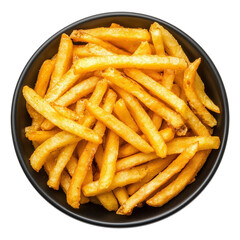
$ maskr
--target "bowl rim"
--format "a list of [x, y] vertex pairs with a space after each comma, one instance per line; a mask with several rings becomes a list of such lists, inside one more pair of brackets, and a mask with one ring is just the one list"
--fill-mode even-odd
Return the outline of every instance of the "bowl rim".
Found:
[[[152, 223], [165, 218], [177, 212], [187, 205], [199, 195], [211, 180], [219, 166], [222, 159], [227, 142], [229, 127], [229, 109], [226, 91], [221, 78], [214, 64], [210, 58], [200, 45], [184, 32], [168, 22], [152, 16], [140, 13], [124, 11], [126, 12], [109, 12], [93, 15], [76, 21], [60, 30], [53, 35], [40, 46], [31, 57], [25, 66], [19, 78], [14, 91], [11, 110], [11, 129], [14, 148], [20, 164], [27, 178], [42, 197], [59, 210], [71, 217], [81, 221], [99, 226], [110, 227], [133, 227]], [[158, 22], [162, 23], [169, 28], [175, 31], [184, 38], [202, 54], [215, 75], [219, 85], [221, 95], [223, 99], [224, 117], [225, 118], [223, 136], [222, 142], [214, 165], [208, 175], [197, 189], [187, 198], [181, 203], [162, 214], [149, 218], [141, 220], [123, 223], [115, 223], [105, 222], [84, 217], [74, 213], [62, 206], [55, 200], [48, 196], [36, 182], [28, 170], [22, 155], [18, 144], [16, 128], [15, 127], [17, 99], [26, 73], [31, 65], [44, 48], [53, 40], [62, 33], [73, 27], [86, 22], [108, 17], [117, 17], [115, 16], [130, 17], [136, 17]]]

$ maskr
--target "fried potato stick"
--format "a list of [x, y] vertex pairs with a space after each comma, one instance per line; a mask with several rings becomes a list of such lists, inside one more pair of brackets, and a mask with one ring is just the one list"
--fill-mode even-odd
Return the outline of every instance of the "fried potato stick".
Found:
[[189, 65], [184, 74], [183, 87], [185, 94], [190, 105], [195, 111], [202, 121], [206, 124], [211, 127], [214, 127], [217, 123], [216, 119], [211, 115], [200, 101], [197, 95], [196, 94], [194, 86], [195, 77], [197, 69], [201, 61], [201, 59], [199, 58]]
[[126, 141], [130, 143], [138, 149], [143, 152], [144, 152], [148, 153], [153, 151], [152, 147], [136, 133], [129, 127], [115, 117], [111, 114], [108, 113], [101, 108], [89, 102], [87, 104], [87, 110], [95, 117], [100, 121], [101, 121], [110, 129]]
[[92, 141], [92, 142], [101, 143], [101, 138], [92, 130], [71, 120], [66, 118], [62, 116], [54, 110], [46, 100], [42, 99], [39, 95], [35, 93], [35, 91], [27, 86], [26, 85], [23, 89], [23, 94], [27, 102], [38, 112], [50, 121], [61, 129], [69, 132], [83, 138], [84, 139]]
[[196, 153], [198, 150], [198, 143], [196, 142], [187, 147], [169, 166], [148, 183], [144, 185], [135, 193], [118, 209], [117, 214], [124, 215], [131, 214], [134, 207], [145, 200], [155, 191], [164, 184], [172, 177], [176, 174], [180, 172], [185, 166], [193, 157]]

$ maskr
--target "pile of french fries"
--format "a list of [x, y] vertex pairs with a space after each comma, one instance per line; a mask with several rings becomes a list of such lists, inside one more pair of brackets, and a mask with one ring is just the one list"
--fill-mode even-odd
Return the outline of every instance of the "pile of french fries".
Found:
[[220, 144], [219, 136], [212, 136], [213, 128], [218, 122], [208, 110], [219, 113], [219, 109], [205, 93], [203, 83], [197, 71], [201, 58], [191, 63], [176, 39], [162, 26], [155, 22], [148, 29], [125, 28], [115, 23], [108, 27], [74, 30], [70, 36], [62, 34], [57, 54], [43, 63], [40, 69], [34, 90], [24, 85], [23, 94], [27, 103], [27, 110], [32, 119], [32, 124], [25, 129], [26, 137], [32, 142], [35, 149], [30, 158], [31, 167], [38, 172], [43, 166], [49, 177], [47, 184], [50, 188], [57, 190], [61, 187], [65, 193], [68, 204], [74, 208], [89, 202], [100, 204], [108, 210], [123, 215], [130, 215], [135, 207], [141, 207], [145, 203], [150, 206], [160, 207], [180, 193], [186, 186], [194, 181], [197, 174], [204, 164], [212, 149], [218, 149]]

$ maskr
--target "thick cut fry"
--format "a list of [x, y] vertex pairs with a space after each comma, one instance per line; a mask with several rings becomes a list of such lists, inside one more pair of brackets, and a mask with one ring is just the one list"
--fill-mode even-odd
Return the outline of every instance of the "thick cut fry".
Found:
[[[130, 144], [127, 143], [120, 148], [118, 158], [121, 158], [129, 156], [138, 152], [139, 152], [139, 150]], [[166, 128], [162, 130], [159, 131], [164, 141], [167, 142], [171, 141], [174, 138], [175, 132], [170, 126], [170, 128]]]
[[84, 57], [101, 56], [110, 56], [114, 55], [114, 53], [96, 44], [91, 43], [87, 43], [89, 44], [83, 46], [81, 45], [74, 46], [73, 51], [74, 56], [77, 57], [81, 58]]
[[[184, 134], [186, 133], [187, 129], [185, 125], [181, 116], [168, 107], [166, 105], [150, 95], [139, 85], [135, 82], [128, 78], [124, 76], [118, 71], [114, 69], [110, 68], [108, 68], [103, 75], [107, 79], [119, 87], [125, 90], [135, 96], [149, 108], [154, 112], [155, 112], [168, 122], [181, 133]], [[170, 93], [175, 96], [172, 92]]]
[[[164, 44], [164, 46], [167, 52], [170, 56], [173, 56], [185, 59], [189, 66], [190, 62], [188, 58], [179, 44], [175, 38], [165, 29], [161, 26], [160, 27], [162, 33]], [[217, 113], [220, 113], [220, 111], [219, 107], [215, 105], [212, 101], [207, 95], [204, 90], [205, 87], [199, 75], [197, 73], [195, 83], [195, 87], [197, 95], [202, 103], [206, 107], [210, 110], [211, 110]]]
[[76, 74], [75, 75], [73, 65], [61, 78], [55, 85], [52, 89], [48, 91], [44, 98], [49, 102], [53, 102], [59, 98], [61, 96], [75, 84], [78, 80], [83, 78], [85, 74], [83, 73]]
[[[194, 142], [199, 142], [199, 150], [201, 150], [218, 149], [220, 144], [220, 140], [218, 136], [199, 137], [193, 136], [195, 137], [185, 137], [175, 138], [171, 141], [167, 143], [167, 154], [169, 155], [182, 153], [185, 148], [188, 145]], [[124, 157], [129, 156], [129, 158], [135, 158], [135, 155], [137, 156], [138, 152], [137, 154], [133, 155], [132, 154], [136, 153], [136, 149], [133, 149], [131, 145], [126, 145], [126, 148], [124, 145], [119, 151], [119, 157]], [[158, 157], [155, 153], [143, 154], [145, 153], [139, 153], [143, 159], [154, 159]], [[122, 159], [118, 161], [118, 162], [122, 160]], [[117, 166], [118, 168], [118, 164], [117, 162]], [[166, 129], [162, 130], [163, 131]]]
[[123, 99], [119, 99], [116, 103], [114, 107], [114, 112], [118, 118], [120, 120], [128, 126], [133, 130], [136, 132], [139, 132], [140, 130], [136, 123], [135, 122], [127, 108], [125, 103]]
[[26, 137], [30, 140], [32, 141], [43, 142], [50, 138], [51, 137], [52, 137], [60, 131], [61, 130], [54, 130], [50, 131], [31, 131], [26, 133]]
[[122, 205], [129, 197], [128, 193], [125, 187], [120, 187], [122, 188], [117, 188], [113, 190], [113, 192], [117, 199], [120, 205]]
[[92, 34], [88, 34], [85, 30], [74, 30], [71, 34], [71, 36], [70, 37], [74, 40], [72, 41], [79, 42], [83, 42], [92, 43], [98, 45], [111, 52], [117, 54], [124, 55], [128, 55], [130, 54], [125, 51], [116, 47], [110, 43], [102, 40]]
[[68, 106], [74, 103], [80, 99], [81, 98], [86, 96], [93, 91], [96, 86], [96, 85], [99, 80], [99, 78], [95, 76], [94, 76], [82, 81], [78, 84], [73, 87], [57, 100], [56, 101], [55, 103], [58, 105], [63, 106]]
[[64, 117], [59, 114], [52, 108], [48, 102], [35, 93], [35, 91], [30, 88], [26, 86], [23, 89], [23, 94], [27, 102], [38, 112], [50, 121], [61, 129], [65, 130], [78, 136], [90, 141], [98, 143], [101, 143], [101, 138], [92, 130], [71, 120]]
[[169, 69], [167, 69], [163, 71], [165, 72], [164, 73], [163, 78], [161, 82], [162, 85], [166, 88], [170, 90], [172, 89], [173, 84], [175, 76], [174, 71]]
[[152, 147], [136, 133], [129, 127], [120, 121], [115, 117], [113, 115], [108, 113], [101, 108], [95, 105], [88, 102], [87, 106], [87, 110], [95, 117], [100, 121], [101, 121], [110, 129], [126, 141], [130, 143], [138, 149], [143, 152], [148, 152], [148, 153], [153, 151]]
[[[67, 200], [68, 204], [75, 208], [79, 208], [80, 200], [81, 187], [89, 167], [91, 163], [99, 145], [100, 144], [89, 142], [88, 142], [79, 159], [78, 164], [71, 181], [70, 187], [67, 194]], [[106, 111], [107, 112], [112, 112], [117, 96], [112, 90], [109, 90], [103, 107]], [[104, 134], [106, 127], [104, 124], [98, 121], [94, 127], [94, 131], [96, 132], [102, 137]]]
[[194, 86], [194, 82], [197, 69], [201, 61], [201, 59], [199, 58], [189, 65], [184, 74], [183, 87], [184, 91], [190, 105], [201, 119], [204, 123], [211, 127], [214, 127], [217, 123], [216, 119], [208, 112], [204, 106], [200, 101], [195, 92]]
[[49, 187], [54, 188], [52, 189], [58, 190], [59, 188], [59, 179], [61, 178], [61, 174], [71, 157], [75, 148], [76, 148], [77, 144], [78, 143], [73, 143], [75, 144], [71, 144], [63, 148], [60, 152], [55, 164], [54, 168], [50, 171], [49, 175], [49, 179], [47, 183]]
[[64, 34], [62, 34], [59, 47], [55, 65], [52, 75], [51, 80], [49, 86], [49, 90], [53, 88], [54, 86], [60, 79], [68, 70], [70, 66], [72, 59], [72, 53], [73, 45], [71, 40], [68, 35]]
[[208, 130], [206, 128], [201, 122], [192, 112], [190, 109], [183, 100], [179, 98], [169, 90], [164, 87], [140, 71], [136, 69], [133, 69], [129, 70], [125, 69], [125, 73], [136, 81], [143, 85], [145, 87], [149, 90], [155, 95], [159, 98], [167, 103], [174, 109], [181, 114], [181, 115], [187, 122], [187, 123], [194, 132], [196, 134], [201, 136], [205, 136], [208, 134]]
[[180, 193], [194, 178], [205, 162], [207, 158], [211, 151], [207, 150], [209, 151], [204, 151], [198, 152], [182, 171], [175, 180], [166, 187], [159, 192], [147, 201], [147, 204], [151, 206], [158, 207], [159, 207], [165, 204]]
[[45, 60], [42, 65], [39, 71], [38, 77], [36, 82], [34, 90], [35, 90], [37, 94], [38, 94], [42, 97], [44, 97], [45, 93], [46, 93], [47, 89], [50, 79], [52, 73], [55, 65], [56, 60]]
[[176, 157], [176, 155], [172, 155], [163, 159], [159, 158], [151, 161], [151, 162], [148, 163], [148, 171], [146, 175], [141, 181], [131, 184], [127, 187], [127, 190], [129, 194], [130, 195], [134, 194], [136, 191], [146, 183], [147, 183], [168, 166]]
[[[109, 41], [119, 40], [126, 41], [149, 41], [151, 40], [149, 32], [145, 29], [124, 28], [120, 27], [121, 28], [109, 28], [99, 27], [101, 28], [97, 28], [85, 30], [83, 31], [85, 32], [92, 35], [104, 40]], [[80, 30], [75, 30], [78, 31], [82, 31]]]
[[77, 142], [81, 139], [75, 135], [72, 134], [64, 131], [61, 131], [52, 137], [48, 139], [39, 146], [33, 153], [30, 158], [30, 162], [33, 169], [38, 172], [46, 161], [50, 153], [56, 150], [69, 144], [72, 144]]
[[128, 157], [124, 158], [121, 159], [117, 161], [116, 168], [116, 172], [117, 172], [134, 167], [141, 164], [148, 162], [157, 158], [159, 158], [156, 154], [157, 153], [153, 153], [155, 152], [147, 154], [143, 153], [138, 153]]
[[109, 211], [115, 211], [117, 210], [119, 205], [118, 204], [117, 200], [113, 193], [114, 192], [109, 192], [105, 193], [97, 195], [97, 198], [103, 206], [105, 208]]
[[161, 135], [158, 131], [156, 127], [137, 99], [130, 94], [119, 88], [118, 87], [117, 91], [122, 98], [123, 98], [127, 105], [130, 111], [138, 125], [140, 129], [147, 138], [158, 156], [163, 158], [166, 157], [167, 152], [167, 148], [165, 143]]
[[103, 189], [107, 188], [111, 185], [114, 175], [116, 168], [116, 163], [118, 154], [119, 144], [119, 137], [113, 132], [109, 130], [108, 135], [106, 141], [106, 145], [102, 161], [102, 165], [100, 174], [99, 183], [99, 189]]
[[185, 70], [187, 66], [185, 60], [179, 58], [166, 56], [162, 57], [154, 55], [131, 56], [119, 55], [114, 56], [110, 56], [94, 57], [83, 58], [76, 61], [73, 67], [75, 74], [99, 70], [103, 70], [107, 67], [124, 68], [132, 68], [151, 69], [160, 71], [166, 69]]
[[198, 143], [196, 142], [187, 147], [182, 154], [177, 157], [166, 169], [159, 174], [152, 180], [148, 183], [144, 185], [135, 193], [118, 209], [117, 214], [124, 215], [131, 214], [132, 211], [135, 206], [145, 200], [155, 191], [161, 186], [167, 182], [173, 176], [181, 171], [189, 161], [191, 159], [192, 159], [198, 150]]
[[163, 40], [159, 24], [155, 22], [150, 26], [150, 32], [152, 41], [157, 55], [162, 56], [166, 55], [165, 54], [164, 46], [163, 41]]
[[148, 170], [146, 166], [140, 166], [127, 170], [121, 171], [117, 173], [116, 173], [110, 186], [109, 187], [109, 188], [103, 190], [99, 190], [99, 181], [95, 181], [84, 186], [83, 187], [82, 189], [85, 196], [93, 196], [107, 192], [108, 192], [118, 187], [122, 187], [132, 183], [140, 181], [147, 173], [147, 169]]
[[145, 41], [146, 42], [141, 42], [141, 43], [138, 47], [134, 53], [134, 55], [151, 55], [152, 53], [151, 47], [150, 47], [149, 43]]

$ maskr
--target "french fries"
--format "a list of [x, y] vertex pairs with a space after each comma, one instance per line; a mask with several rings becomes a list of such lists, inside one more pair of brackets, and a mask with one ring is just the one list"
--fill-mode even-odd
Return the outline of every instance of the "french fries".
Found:
[[26, 108], [32, 120], [32, 124], [25, 128], [25, 136], [31, 141], [35, 149], [30, 158], [30, 164], [37, 173], [43, 166], [48, 176], [47, 186], [57, 191], [60, 186], [66, 195], [67, 204], [76, 209], [89, 202], [100, 205], [108, 211], [113, 211], [121, 215], [130, 215], [135, 207], [142, 207], [145, 203], [154, 207], [160, 207], [179, 194], [189, 184], [199, 180], [196, 176], [205, 163], [210, 152], [220, 146], [219, 136], [212, 136], [214, 127], [218, 123], [206, 108], [220, 114], [220, 110], [205, 93], [204, 84], [197, 72], [200, 58], [191, 63], [176, 39], [158, 23], [153, 23], [149, 30], [140, 28], [126, 28], [114, 22], [110, 27], [74, 30], [70, 35], [62, 34], [57, 54], [43, 62], [38, 75], [34, 89], [27, 86], [23, 86], [23, 95], [26, 100]]

